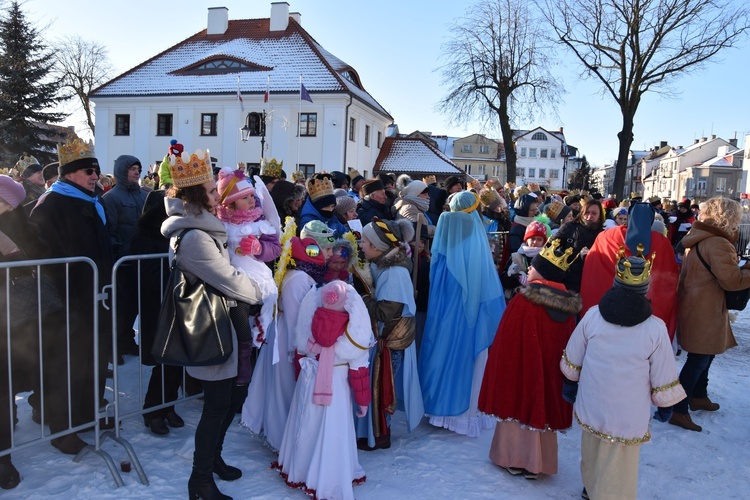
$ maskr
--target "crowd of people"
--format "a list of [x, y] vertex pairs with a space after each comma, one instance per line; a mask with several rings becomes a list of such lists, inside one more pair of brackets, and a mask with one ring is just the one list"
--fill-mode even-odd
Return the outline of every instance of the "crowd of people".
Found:
[[[236, 420], [279, 454], [273, 465], [289, 485], [321, 498], [354, 498], [353, 486], [367, 480], [357, 453], [391, 448], [391, 415], [404, 410], [409, 432], [422, 422], [473, 438], [494, 427], [489, 459], [510, 474], [530, 480], [557, 472], [557, 433], [576, 422], [582, 427], [581, 470], [584, 498], [636, 498], [639, 446], [650, 439], [650, 418], [700, 432], [689, 412], [719, 410], [708, 394], [708, 371], [715, 356], [736, 345], [723, 292], [750, 288], [750, 266], [739, 266], [735, 247], [742, 211], [737, 201], [718, 197], [696, 205], [684, 199], [669, 213], [658, 199], [617, 201], [581, 193], [546, 193], [540, 186], [446, 178], [380, 175], [368, 180], [356, 171], [286, 175], [281, 161], [264, 160], [259, 170], [211, 167], [209, 151], [188, 152], [173, 139], [161, 164], [145, 173], [138, 157], [119, 156], [106, 183], [91, 146], [79, 140], [58, 146], [59, 162], [44, 167], [25, 155], [16, 167], [16, 178], [0, 175], [0, 250], [4, 261], [88, 256], [98, 268], [98, 284], [86, 265], [51, 266], [46, 274], [69, 307], [41, 308], [42, 346], [21, 342], [39, 322], [8, 320], [11, 352], [0, 353], [0, 408], [8, 408], [15, 393], [29, 391], [35, 420], [50, 426], [53, 447], [75, 456], [88, 444], [71, 429], [92, 422], [107, 400], [92, 399], [97, 374], [101, 399], [108, 370], [139, 351], [142, 363], [154, 365], [144, 402], [144, 425], [159, 436], [185, 424], [173, 406], [181, 388], [187, 395], [203, 391], [203, 409], [196, 429], [192, 471], [188, 481], [189, 498], [225, 499], [215, 480], [240, 480], [243, 470], [224, 461], [223, 436]], [[161, 281], [172, 259], [189, 281], [201, 280], [229, 298], [233, 351], [225, 363], [190, 367], [184, 388], [181, 367], [159, 364], [151, 354], [157, 332]], [[117, 358], [111, 357], [112, 318], [93, 292], [111, 283], [113, 264], [122, 256], [169, 252], [169, 260], [117, 267]], [[21, 478], [8, 453], [0, 458], [0, 488], [15, 488]], [[0, 451], [9, 449], [13, 423], [0, 411]], [[30, 374], [39, 372], [37, 350], [43, 349], [43, 385]], [[674, 352], [684, 349], [687, 359], [679, 374]], [[13, 385], [8, 384], [7, 360], [12, 359]]]

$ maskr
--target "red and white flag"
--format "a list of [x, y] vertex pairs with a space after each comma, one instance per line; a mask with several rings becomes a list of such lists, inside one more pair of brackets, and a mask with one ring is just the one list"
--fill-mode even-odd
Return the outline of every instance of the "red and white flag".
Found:
[[244, 111], [244, 101], [241, 94], [240, 89], [240, 79], [238, 75], [237, 92], [237, 98], [240, 104], [241, 111]]

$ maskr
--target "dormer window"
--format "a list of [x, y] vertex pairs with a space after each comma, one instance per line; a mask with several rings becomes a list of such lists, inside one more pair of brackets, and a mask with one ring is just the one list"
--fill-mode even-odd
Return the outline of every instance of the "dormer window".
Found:
[[537, 132], [532, 136], [531, 140], [538, 141], [545, 141], [547, 140], [547, 136], [543, 133], [541, 132]]
[[340, 75], [347, 80], [353, 84], [357, 87], [361, 89], [362, 87], [360, 83], [359, 79], [356, 73], [352, 70], [345, 70], [340, 72]]
[[216, 57], [211, 59], [202, 61], [176, 71], [175, 73], [190, 74], [217, 74], [241, 72], [260, 71], [270, 71], [272, 68], [256, 65], [237, 59], [229, 57]]

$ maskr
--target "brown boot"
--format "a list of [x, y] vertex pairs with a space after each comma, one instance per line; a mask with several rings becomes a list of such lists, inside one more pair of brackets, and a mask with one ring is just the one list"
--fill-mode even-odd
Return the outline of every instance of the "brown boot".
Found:
[[681, 427], [687, 430], [702, 432], [702, 427], [694, 423], [691, 418], [689, 414], [684, 414], [675, 412], [670, 419], [669, 423], [676, 426]]
[[711, 401], [708, 397], [703, 398], [691, 398], [689, 405], [691, 411], [705, 410], [708, 411], [717, 411], [720, 407], [720, 405]]
[[52, 445], [63, 453], [71, 455], [76, 455], [85, 448], [88, 444], [80, 438], [74, 433], [50, 440]]

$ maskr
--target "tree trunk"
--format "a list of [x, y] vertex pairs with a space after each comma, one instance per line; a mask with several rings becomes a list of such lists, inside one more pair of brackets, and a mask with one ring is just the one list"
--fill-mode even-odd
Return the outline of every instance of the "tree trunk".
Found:
[[517, 158], [513, 136], [513, 131], [510, 125], [510, 121], [508, 113], [507, 99], [501, 99], [500, 107], [497, 111], [499, 120], [505, 153], [507, 182], [516, 183], [516, 168]]
[[617, 163], [616, 163], [613, 189], [613, 193], [608, 193], [616, 196], [618, 201], [625, 198], [624, 193], [624, 185], [630, 148], [633, 142], [633, 116], [627, 113], [623, 113], [623, 123], [622, 130], [618, 132], [619, 146]]

